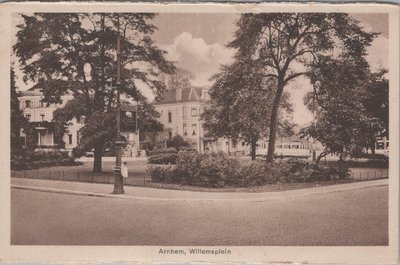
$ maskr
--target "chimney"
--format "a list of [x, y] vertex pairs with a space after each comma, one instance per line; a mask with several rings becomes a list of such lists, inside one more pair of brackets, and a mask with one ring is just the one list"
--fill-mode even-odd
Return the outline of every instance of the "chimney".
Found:
[[182, 89], [180, 88], [176, 88], [176, 101], [181, 101], [182, 99]]

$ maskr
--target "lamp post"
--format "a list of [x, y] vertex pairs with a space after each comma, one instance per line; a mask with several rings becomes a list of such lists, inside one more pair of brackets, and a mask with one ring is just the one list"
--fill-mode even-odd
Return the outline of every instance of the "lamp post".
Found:
[[120, 27], [119, 16], [118, 14], [117, 30], [118, 28], [117, 45], [117, 72], [116, 81], [117, 97], [116, 116], [116, 120], [117, 132], [115, 144], [116, 154], [116, 163], [114, 169], [114, 187], [113, 194], [124, 194], [123, 179], [121, 172], [121, 163], [122, 165], [121, 152], [122, 146], [123, 144], [121, 136], [120, 121], [121, 110], [120, 97], [120, 89], [121, 81], [120, 74], [121, 76], [120, 70], [121, 72], [120, 65]]

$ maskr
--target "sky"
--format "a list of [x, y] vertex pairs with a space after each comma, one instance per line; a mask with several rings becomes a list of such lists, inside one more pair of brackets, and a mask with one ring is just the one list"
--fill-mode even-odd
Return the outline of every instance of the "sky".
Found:
[[[238, 14], [228, 13], [161, 13], [152, 21], [158, 29], [152, 36], [154, 40], [159, 47], [167, 52], [167, 59], [175, 62], [176, 66], [190, 71], [196, 78], [191, 82], [195, 86], [201, 86], [210, 87], [212, 84], [210, 78], [219, 71], [221, 65], [232, 63], [235, 50], [225, 47], [233, 38], [236, 27], [236, 22], [238, 18]], [[355, 19], [359, 20], [364, 30], [381, 33], [373, 42], [369, 49], [367, 58], [370, 63], [372, 70], [377, 70], [381, 68], [388, 68], [388, 16], [385, 14], [351, 14]], [[300, 125], [306, 124], [313, 119], [312, 115], [307, 109], [303, 102], [304, 95], [312, 89], [309, 81], [303, 77], [299, 77], [294, 81], [290, 83], [286, 90], [291, 94], [291, 99], [294, 108], [293, 117], [294, 122]], [[18, 87], [24, 90], [30, 88], [19, 79], [17, 83]]]

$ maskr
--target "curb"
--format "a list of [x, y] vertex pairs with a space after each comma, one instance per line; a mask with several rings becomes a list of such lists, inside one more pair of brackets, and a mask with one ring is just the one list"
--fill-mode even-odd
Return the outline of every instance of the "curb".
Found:
[[278, 198], [290, 198], [302, 196], [330, 194], [329, 193], [343, 192], [350, 190], [363, 189], [367, 188], [388, 186], [388, 183], [368, 183], [368, 185], [346, 186], [327, 186], [321, 187], [322, 189], [317, 188], [307, 189], [310, 192], [304, 193], [305, 189], [281, 191], [279, 192], [266, 192], [263, 197], [252, 197], [248, 198], [244, 197], [240, 198], [164, 198], [150, 197], [136, 196], [124, 194], [101, 193], [82, 191], [78, 191], [58, 189], [51, 188], [17, 185], [11, 185], [11, 189], [27, 190], [71, 195], [98, 197], [121, 199], [129, 199], [164, 202], [173, 201], [177, 202], [196, 201], [206, 202], [209, 201], [243, 201], [260, 202]]

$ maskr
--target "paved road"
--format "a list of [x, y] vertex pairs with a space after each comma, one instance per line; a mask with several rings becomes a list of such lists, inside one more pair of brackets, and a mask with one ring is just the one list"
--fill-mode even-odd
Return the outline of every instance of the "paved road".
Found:
[[233, 245], [299, 246], [304, 245], [313, 246], [388, 245], [388, 186], [376, 186], [325, 193], [287, 197], [273, 196], [266, 200], [202, 201], [191, 200], [187, 201], [161, 201], [94, 197], [62, 194], [25, 190], [12, 189], [11, 244], [37, 245]]

